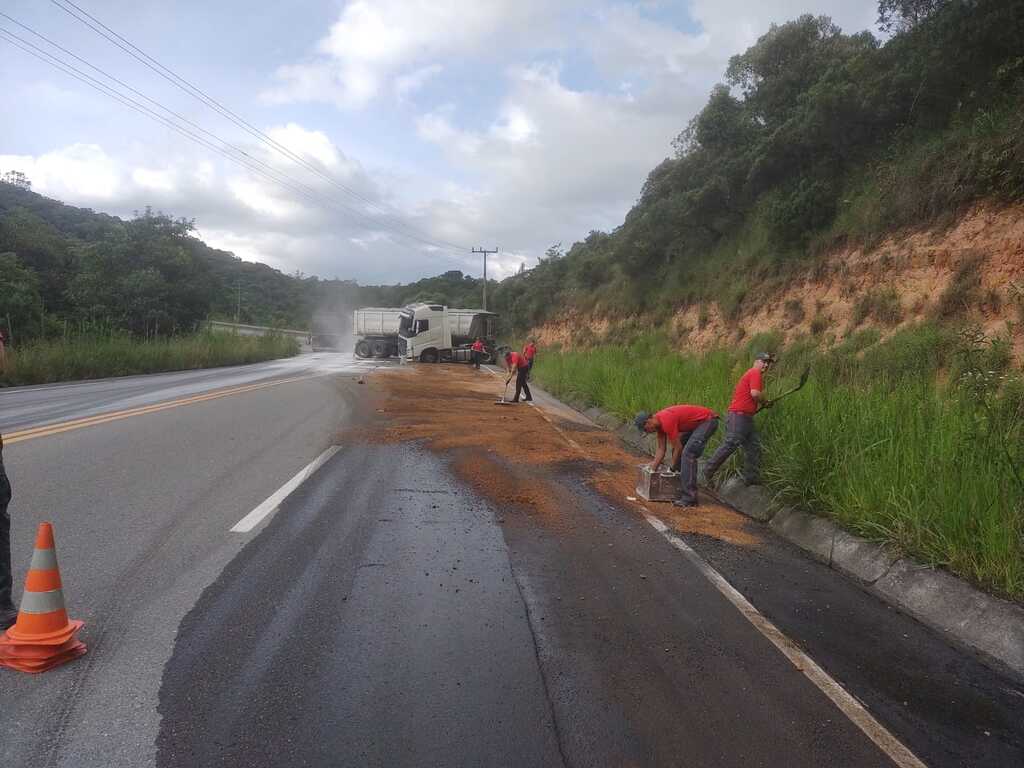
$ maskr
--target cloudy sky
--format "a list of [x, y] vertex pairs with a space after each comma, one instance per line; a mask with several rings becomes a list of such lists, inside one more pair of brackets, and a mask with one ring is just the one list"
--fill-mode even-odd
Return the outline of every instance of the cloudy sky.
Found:
[[73, 0], [77, 6], [253, 127], [249, 130], [213, 110], [60, 9], [58, 0], [5, 0], [2, 12], [81, 58], [77, 61], [0, 15], [0, 27], [74, 64], [96, 80], [114, 85], [81, 59], [135, 88], [128, 96], [222, 151], [250, 163], [248, 169], [14, 47], [0, 35], [0, 87], [5, 107], [0, 126], [0, 171], [22, 170], [37, 191], [70, 203], [125, 216], [148, 205], [195, 220], [200, 236], [210, 244], [285, 270], [371, 282], [404, 282], [454, 268], [479, 275], [480, 259], [467, 251], [475, 245], [502, 249], [488, 265], [499, 277], [532, 262], [552, 243], [570, 244], [594, 229], [612, 230], [633, 203], [649, 170], [671, 152], [670, 141], [702, 105], [732, 55], [752, 44], [772, 24], [809, 12], [829, 15], [848, 32], [873, 27], [875, 0], [645, 0], [311, 0], [305, 3], [254, 3], [249, 0]]

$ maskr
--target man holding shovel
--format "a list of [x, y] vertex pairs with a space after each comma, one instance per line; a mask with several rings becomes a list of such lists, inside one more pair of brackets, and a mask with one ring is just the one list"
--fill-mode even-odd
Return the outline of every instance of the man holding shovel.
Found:
[[657, 433], [657, 451], [649, 470], [656, 472], [665, 457], [668, 444], [672, 445], [671, 469], [682, 472], [680, 496], [674, 504], [681, 507], [697, 507], [697, 463], [705, 448], [707, 442], [717, 429], [719, 415], [707, 407], [684, 404], [680, 404], [663, 409], [652, 415], [646, 412], [639, 412], [634, 420], [635, 426], [644, 433]]
[[708, 483], [719, 468], [737, 448], [743, 447], [745, 465], [742, 477], [747, 485], [759, 484], [761, 451], [760, 442], [754, 422], [754, 415], [763, 408], [771, 407], [773, 403], [765, 396], [763, 378], [775, 361], [774, 355], [763, 352], [756, 355], [753, 366], [743, 374], [735, 388], [727, 419], [727, 430], [725, 439], [705, 467], [703, 480]]
[[532, 402], [532, 396], [528, 384], [529, 363], [524, 356], [516, 352], [508, 351], [505, 356], [506, 365], [509, 373], [506, 383], [506, 390], [514, 372], [516, 376], [516, 385], [515, 394], [512, 402], [516, 403], [520, 401], [520, 394], [525, 393], [525, 402]]

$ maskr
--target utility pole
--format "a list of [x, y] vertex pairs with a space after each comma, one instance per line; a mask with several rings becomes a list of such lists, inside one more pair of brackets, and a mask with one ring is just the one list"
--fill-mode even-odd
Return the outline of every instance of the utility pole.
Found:
[[483, 254], [483, 304], [482, 308], [485, 312], [487, 309], [487, 254], [496, 254], [499, 249], [473, 248], [471, 252], [476, 253]]
[[236, 283], [236, 303], [235, 324], [238, 325], [240, 316], [240, 304], [241, 286], [240, 281]]

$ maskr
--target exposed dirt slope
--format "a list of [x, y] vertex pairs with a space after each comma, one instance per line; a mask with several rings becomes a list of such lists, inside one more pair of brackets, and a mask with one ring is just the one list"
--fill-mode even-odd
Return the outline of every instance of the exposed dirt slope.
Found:
[[[839, 336], [859, 327], [877, 327], [886, 335], [904, 325], [925, 319], [964, 320], [982, 325], [990, 335], [1011, 334], [1018, 357], [1024, 357], [1024, 204], [1007, 207], [977, 206], [950, 227], [898, 233], [871, 250], [846, 247], [829, 254], [790, 281], [785, 288], [755, 302], [748, 301], [739, 321], [727, 322], [716, 304], [693, 305], [678, 310], [668, 329], [683, 349], [701, 351], [760, 332], [777, 331], [788, 341], [808, 334], [826, 341], [830, 335]], [[613, 337], [623, 323], [655, 326], [649, 318], [614, 318], [584, 315], [571, 311], [533, 330], [542, 345], [560, 344], [564, 347]]]

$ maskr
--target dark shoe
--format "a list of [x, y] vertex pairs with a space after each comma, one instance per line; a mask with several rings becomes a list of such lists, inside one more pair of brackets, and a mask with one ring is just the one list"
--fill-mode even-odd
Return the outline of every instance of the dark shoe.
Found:
[[16, 623], [18, 612], [13, 606], [6, 608], [0, 608], [0, 630], [5, 630]]
[[698, 505], [694, 503], [685, 503], [677, 500], [673, 502], [673, 505], [677, 507], [691, 509], [697, 507]]

